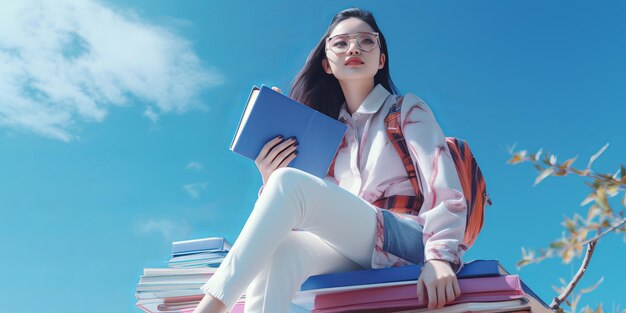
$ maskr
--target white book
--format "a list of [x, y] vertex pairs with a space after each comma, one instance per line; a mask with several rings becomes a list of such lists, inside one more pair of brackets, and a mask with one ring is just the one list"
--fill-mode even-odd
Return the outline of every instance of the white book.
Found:
[[210, 267], [200, 267], [198, 268], [144, 268], [143, 275], [146, 276], [156, 276], [177, 275], [182, 275], [205, 274], [214, 274], [217, 268]]
[[199, 288], [194, 288], [192, 289], [182, 289], [162, 291], [145, 291], [137, 292], [135, 295], [138, 300], [145, 299], [159, 299], [171, 297], [201, 295], [205, 293]]
[[203, 281], [206, 282], [211, 278], [213, 274], [197, 274], [193, 275], [181, 275], [159, 276], [140, 276], [139, 284], [148, 284], [179, 283], [184, 282], [191, 283], [195, 283]]
[[454, 313], [463, 312], [488, 313], [509, 312], [513, 310], [529, 310], [530, 306], [526, 299], [515, 299], [515, 300], [492, 302], [472, 302], [449, 305], [439, 309], [428, 309], [428, 308], [404, 310], [391, 312], [394, 313]]
[[137, 292], [144, 291], [162, 291], [182, 289], [191, 289], [198, 288], [198, 289], [204, 285], [204, 283], [198, 283], [194, 284], [173, 284], [151, 285], [139, 285], [135, 288]]
[[[148, 291], [136, 292], [135, 297], [139, 300], [151, 300], [149, 299], [155, 300], [167, 298], [185, 296], [203, 295], [205, 294], [199, 287], [194, 289], [184, 289], [161, 291]], [[245, 299], [245, 292], [241, 296], [238, 301]]]

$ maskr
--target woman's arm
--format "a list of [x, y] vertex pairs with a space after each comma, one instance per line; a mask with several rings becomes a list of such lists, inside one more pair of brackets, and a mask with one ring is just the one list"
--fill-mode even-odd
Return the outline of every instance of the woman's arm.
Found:
[[408, 148], [416, 169], [418, 178], [424, 198], [424, 202], [416, 220], [423, 226], [423, 235], [425, 254], [425, 263], [424, 270], [418, 282], [418, 296], [424, 296], [426, 290], [429, 297], [429, 308], [441, 307], [458, 296], [458, 284], [454, 273], [460, 268], [462, 251], [461, 246], [464, 236], [467, 214], [467, 205], [453, 160], [450, 154], [444, 135], [431, 110], [425, 102], [411, 93], [407, 93], [404, 97], [401, 110], [402, 129]]

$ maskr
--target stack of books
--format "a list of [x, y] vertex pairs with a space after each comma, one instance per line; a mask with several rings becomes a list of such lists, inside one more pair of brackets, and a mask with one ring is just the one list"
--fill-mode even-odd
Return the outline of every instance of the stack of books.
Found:
[[417, 299], [417, 282], [422, 265], [415, 265], [310, 276], [303, 284], [293, 299], [293, 303], [306, 310], [316, 313], [351, 312], [490, 312], [553, 312], [528, 286], [522, 282], [518, 275], [511, 275], [495, 260], [476, 260], [465, 264], [457, 276], [462, 295], [441, 309], [427, 310], [428, 299]]
[[[191, 313], [196, 307], [205, 295], [201, 288], [215, 272], [230, 249], [232, 245], [222, 237], [205, 238], [173, 242], [171, 257], [168, 262], [168, 268], [145, 268], [137, 286], [135, 296], [137, 300], [136, 306], [146, 312], [153, 313], [159, 312], [178, 313]], [[231, 312], [242, 313], [245, 299], [245, 293], [239, 299]]]

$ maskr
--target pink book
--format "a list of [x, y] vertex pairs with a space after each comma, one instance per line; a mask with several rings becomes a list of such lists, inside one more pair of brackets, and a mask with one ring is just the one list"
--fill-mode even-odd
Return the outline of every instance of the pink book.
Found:
[[[344, 311], [348, 305], [351, 310], [353, 305], [355, 309], [367, 309], [392, 307], [425, 307], [427, 303], [427, 299], [417, 299], [417, 286], [414, 282], [404, 285], [388, 286], [346, 291], [332, 293], [320, 294], [315, 297], [313, 312], [320, 313], [325, 312], [340, 312], [334, 308], [341, 307]], [[499, 301], [515, 299], [520, 298], [524, 295], [518, 275], [505, 275], [507, 276], [473, 278], [461, 279], [458, 280], [462, 295], [457, 298], [453, 303]]]
[[[244, 302], [237, 302], [233, 307], [231, 311], [228, 312], [230, 313], [243, 313], [244, 311]], [[180, 310], [179, 313], [193, 313], [193, 312], [195, 308]]]

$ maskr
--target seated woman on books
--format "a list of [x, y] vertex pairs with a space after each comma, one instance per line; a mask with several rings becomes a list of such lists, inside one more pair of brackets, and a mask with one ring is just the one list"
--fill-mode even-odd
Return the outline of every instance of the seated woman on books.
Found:
[[[296, 156], [297, 141], [278, 137], [268, 142], [260, 152], [256, 162], [264, 182], [253, 210], [233, 247], [217, 271], [202, 288], [206, 294], [194, 313], [225, 312], [231, 308], [245, 291], [245, 312], [287, 312], [291, 298], [309, 276], [327, 273], [413, 264], [425, 262], [417, 287], [417, 298], [428, 298], [428, 308], [439, 308], [459, 297], [460, 291], [455, 274], [462, 267], [461, 257], [467, 248], [462, 243], [466, 221], [467, 205], [453, 161], [446, 147], [445, 138], [430, 108], [418, 97], [410, 93], [400, 97], [390, 77], [388, 52], [385, 39], [370, 12], [354, 8], [338, 13], [295, 79], [289, 97], [314, 108], [347, 124], [347, 132], [325, 180], [287, 166]], [[404, 135], [417, 172], [417, 178], [424, 191], [424, 199], [417, 198], [404, 165], [387, 136], [384, 119], [395, 101], [400, 101]], [[388, 223], [405, 226], [390, 230], [387, 224], [389, 216], [399, 217], [373, 204], [382, 198], [398, 199], [394, 207], [405, 205], [408, 211], [418, 203], [419, 214], [409, 218], [398, 218]], [[383, 240], [387, 240], [386, 250], [381, 248]]]

